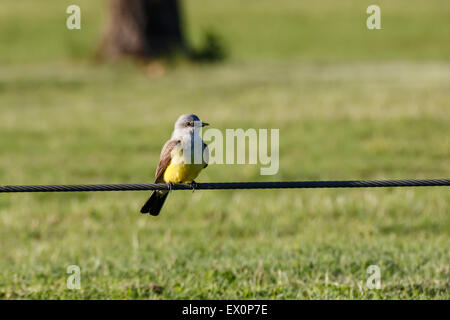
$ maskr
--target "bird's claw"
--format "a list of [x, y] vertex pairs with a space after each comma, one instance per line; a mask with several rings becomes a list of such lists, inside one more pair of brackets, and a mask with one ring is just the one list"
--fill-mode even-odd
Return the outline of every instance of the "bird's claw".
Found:
[[167, 184], [168, 186], [168, 190], [171, 191], [172, 191], [174, 184], [172, 182], [168, 182]]
[[197, 183], [194, 181], [193, 180], [190, 184], [191, 188], [192, 188], [192, 192], [194, 192], [197, 187]]

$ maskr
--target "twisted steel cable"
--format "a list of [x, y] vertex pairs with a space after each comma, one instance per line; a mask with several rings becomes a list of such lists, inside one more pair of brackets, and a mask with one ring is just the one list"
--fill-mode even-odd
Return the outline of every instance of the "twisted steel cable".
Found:
[[424, 179], [420, 180], [359, 180], [337, 181], [297, 181], [275, 182], [234, 182], [212, 183], [198, 183], [194, 186], [190, 184], [175, 184], [170, 186], [167, 184], [102, 184], [80, 185], [28, 185], [6, 186], [0, 186], [0, 193], [40, 192], [70, 192], [93, 191], [131, 191], [154, 190], [191, 190], [195, 187], [195, 190], [253, 189], [281, 189], [304, 188], [362, 188], [385, 187], [408, 187], [431, 186], [450, 186], [450, 179]]

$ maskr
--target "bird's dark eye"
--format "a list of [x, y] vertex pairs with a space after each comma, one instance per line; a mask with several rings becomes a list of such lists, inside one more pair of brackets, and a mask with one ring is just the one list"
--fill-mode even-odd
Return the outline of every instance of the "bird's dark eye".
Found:
[[191, 127], [195, 126], [194, 125], [193, 121], [189, 121], [187, 124], [187, 126]]

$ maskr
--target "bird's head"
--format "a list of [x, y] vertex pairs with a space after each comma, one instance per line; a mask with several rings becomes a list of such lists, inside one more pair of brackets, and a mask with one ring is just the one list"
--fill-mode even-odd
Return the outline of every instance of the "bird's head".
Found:
[[182, 114], [175, 123], [174, 129], [178, 132], [186, 132], [193, 133], [197, 128], [197, 130], [201, 128], [202, 127], [209, 125], [209, 124], [200, 120], [199, 117], [194, 114]]

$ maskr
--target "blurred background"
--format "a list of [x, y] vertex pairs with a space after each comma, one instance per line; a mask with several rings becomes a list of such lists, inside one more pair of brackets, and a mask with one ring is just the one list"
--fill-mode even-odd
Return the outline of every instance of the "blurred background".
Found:
[[[414, 1], [319, 1], [172, 1], [3, 0], [0, 4], [0, 184], [152, 183], [161, 148], [170, 135], [175, 120], [181, 113], [194, 113], [217, 128], [280, 128], [280, 170], [276, 176], [259, 176], [259, 165], [211, 165], [198, 177], [197, 182], [369, 179], [446, 178], [450, 176], [450, 6], [448, 0]], [[0, 299], [33, 298], [126, 298], [152, 299], [255, 298], [305, 299], [326, 298], [449, 298], [450, 241], [449, 193], [446, 187], [406, 189], [218, 191], [173, 192], [159, 217], [142, 216], [139, 211], [149, 192], [0, 195]], [[366, 289], [366, 268], [373, 263], [381, 268], [382, 290]], [[82, 273], [81, 290], [66, 289], [66, 267], [79, 264]], [[381, 30], [366, 29], [367, 9], [372, 3], [381, 6]], [[81, 30], [68, 30], [66, 8], [74, 3], [81, 8]]]

